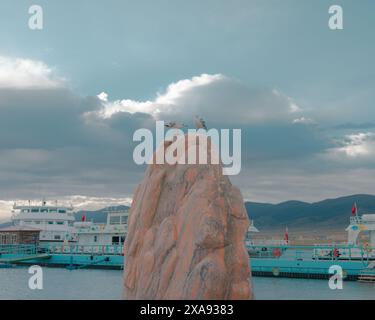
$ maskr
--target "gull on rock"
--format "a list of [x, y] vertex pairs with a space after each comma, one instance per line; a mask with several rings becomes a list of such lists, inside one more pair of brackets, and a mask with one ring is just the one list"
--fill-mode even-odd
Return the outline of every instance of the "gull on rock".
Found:
[[181, 129], [185, 127], [186, 127], [186, 125], [182, 123], [183, 124], [181, 124], [174, 122], [169, 122], [165, 124], [165, 127], [172, 129], [172, 128], [175, 129]]
[[197, 129], [203, 129], [207, 130], [207, 128], [206, 123], [204, 119], [197, 116], [195, 116], [194, 121], [195, 125]]

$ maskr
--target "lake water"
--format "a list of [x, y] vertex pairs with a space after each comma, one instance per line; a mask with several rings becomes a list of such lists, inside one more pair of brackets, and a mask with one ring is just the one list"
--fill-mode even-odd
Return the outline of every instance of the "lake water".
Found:
[[[31, 290], [28, 286], [28, 281], [31, 276], [28, 272], [28, 268], [20, 267], [9, 269], [0, 269], [0, 299], [111, 299], [121, 299], [122, 291], [122, 271], [116, 270], [75, 270], [71, 271], [60, 268], [43, 268], [43, 290]], [[273, 278], [253, 277], [253, 285], [256, 299], [358, 299], [362, 300], [369, 299], [375, 299], [375, 284], [370, 284], [354, 282], [344, 282], [343, 290], [333, 290], [329, 289], [327, 280], [307, 280], [303, 279]]]

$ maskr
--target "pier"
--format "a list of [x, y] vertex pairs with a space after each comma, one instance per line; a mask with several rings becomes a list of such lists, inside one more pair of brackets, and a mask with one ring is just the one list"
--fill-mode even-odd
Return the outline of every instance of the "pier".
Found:
[[31, 265], [35, 264], [48, 267], [63, 267], [72, 270], [87, 268], [123, 269], [124, 264], [123, 249], [123, 245], [88, 245], [84, 246], [73, 244], [41, 244], [37, 245], [0, 245], [0, 267], [10, 267], [13, 265]]
[[375, 283], [375, 260], [368, 265], [366, 269], [362, 270], [360, 274], [359, 273], [358, 281], [363, 282], [370, 282]]
[[364, 248], [360, 246], [335, 245], [296, 246], [284, 245], [249, 245], [248, 250], [250, 257], [252, 273], [255, 276], [284, 277], [295, 278], [322, 279], [326, 279], [330, 277], [329, 268], [334, 265], [341, 266], [345, 280], [358, 280], [368, 274], [366, 270], [371, 270], [375, 271], [372, 267], [375, 263], [375, 258], [372, 254], [371, 247]]
[[34, 255], [30, 254], [32, 255], [23, 256], [19, 257], [11, 258], [0, 259], [0, 263], [16, 263], [31, 260], [47, 259], [51, 258], [51, 255], [49, 254], [36, 254]]

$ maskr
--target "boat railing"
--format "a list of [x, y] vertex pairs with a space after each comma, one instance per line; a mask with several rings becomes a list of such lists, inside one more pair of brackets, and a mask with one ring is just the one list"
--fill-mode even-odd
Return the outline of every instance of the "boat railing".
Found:
[[103, 255], [123, 255], [123, 244], [102, 245], [70, 244], [64, 244], [60, 243], [58, 244], [43, 244], [40, 248], [44, 251], [53, 254], [82, 254]]
[[38, 249], [37, 245], [31, 244], [4, 244], [0, 245], [0, 254], [12, 254], [25, 255], [36, 254], [38, 250]]
[[361, 224], [362, 222], [362, 218], [359, 216], [351, 216], [350, 219], [350, 224], [354, 225], [357, 224]]
[[359, 260], [367, 262], [371, 259], [375, 258], [375, 249], [368, 245], [366, 246], [333, 245], [296, 246], [288, 245], [270, 245], [266, 244], [262, 245], [247, 245], [247, 249], [251, 258], [275, 258], [291, 260], [335, 260]]

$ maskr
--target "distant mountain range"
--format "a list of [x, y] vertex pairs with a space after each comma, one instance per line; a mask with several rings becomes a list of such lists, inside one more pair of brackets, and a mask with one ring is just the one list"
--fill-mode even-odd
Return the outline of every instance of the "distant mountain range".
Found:
[[91, 220], [96, 223], [106, 223], [107, 219], [107, 214], [109, 210], [124, 210], [129, 209], [129, 206], [121, 205], [117, 205], [119, 206], [112, 206], [108, 208], [103, 208], [99, 210], [92, 211], [88, 211], [84, 210], [85, 211], [79, 211], [75, 213], [75, 217], [76, 221], [81, 221], [83, 216], [85, 216], [86, 221], [91, 221]]
[[[359, 214], [371, 213], [375, 213], [375, 195], [358, 194], [334, 199], [328, 199], [318, 202], [310, 203], [299, 201], [288, 201], [277, 204], [250, 202], [245, 202], [245, 206], [249, 217], [253, 220], [256, 227], [262, 230], [278, 229], [285, 228], [286, 226], [297, 229], [309, 228], [310, 230], [319, 229], [329, 229], [342, 230], [348, 225], [352, 207], [356, 201]], [[107, 214], [109, 207], [94, 211], [80, 211], [74, 214], [77, 221], [81, 220], [84, 214], [87, 221], [93, 220], [96, 223], [105, 223], [107, 218]], [[110, 209], [128, 209], [128, 206], [120, 205]], [[11, 224], [7, 222], [0, 225], [0, 227], [5, 227]]]
[[[277, 204], [250, 202], [245, 202], [245, 207], [250, 218], [254, 220], [255, 226], [261, 230], [268, 229], [281, 229], [287, 226], [292, 228], [327, 229], [337, 229], [342, 230], [348, 225], [352, 207], [355, 202], [357, 203], [359, 214], [370, 213], [375, 213], [375, 196], [371, 195], [354, 195], [333, 199], [328, 199], [313, 203], [292, 200]], [[107, 215], [108, 208], [104, 208], [96, 211], [80, 211], [75, 214], [76, 220], [81, 220], [82, 216], [86, 214], [86, 220], [92, 220], [98, 223], [105, 223]], [[118, 206], [117, 209], [125, 209], [130, 207], [124, 206]]]
[[327, 199], [322, 201], [311, 203], [296, 201], [289, 201], [276, 204], [249, 202], [245, 202], [245, 207], [250, 218], [254, 220], [254, 225], [260, 229], [278, 229], [288, 227], [298, 228], [321, 229], [330, 229], [343, 230], [349, 223], [349, 219], [351, 215], [351, 209], [356, 201], [359, 214], [371, 213], [375, 213], [375, 196], [371, 195], [359, 194], [333, 199]]
[[0, 228], [5, 228], [13, 225], [13, 223], [11, 222], [5, 222], [0, 224]]

